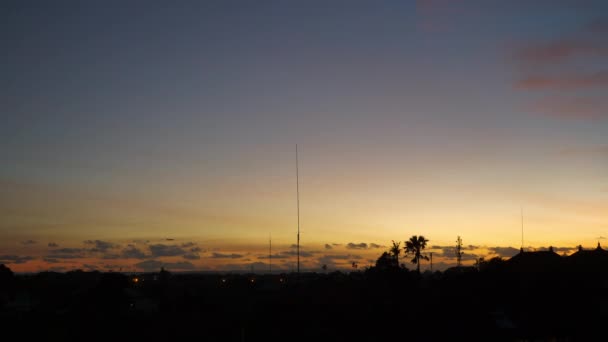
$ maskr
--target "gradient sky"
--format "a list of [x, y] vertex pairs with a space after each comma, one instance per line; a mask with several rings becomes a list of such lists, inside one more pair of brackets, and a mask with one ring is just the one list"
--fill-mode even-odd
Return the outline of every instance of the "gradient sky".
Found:
[[459, 234], [467, 247], [467, 261], [481, 256], [510, 255], [521, 246], [521, 207], [524, 213], [526, 248], [558, 247], [565, 253], [578, 244], [591, 247], [608, 235], [608, 8], [606, 1], [497, 1], [437, 0], [419, 1], [5, 1], [0, 6], [2, 53], [0, 57], [0, 187], [0, 261], [16, 271], [87, 269], [157, 270], [161, 264], [172, 270], [267, 270], [268, 236], [272, 233], [274, 269], [293, 270], [296, 229], [295, 143], [299, 146], [301, 221], [304, 269], [319, 270], [324, 263], [332, 269], [372, 263], [391, 242], [421, 233], [429, 239], [439, 268], [455, 263], [450, 248]]

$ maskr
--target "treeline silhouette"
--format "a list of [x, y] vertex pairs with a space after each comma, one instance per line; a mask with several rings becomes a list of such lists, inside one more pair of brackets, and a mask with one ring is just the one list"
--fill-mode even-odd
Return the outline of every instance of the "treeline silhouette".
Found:
[[[567, 258], [552, 251], [523, 252], [507, 260], [498, 257], [480, 261], [474, 266], [453, 267], [441, 272], [418, 272], [427, 240], [420, 235], [407, 240], [403, 251], [397, 241], [380, 256], [374, 266], [348, 273], [344, 272], [258, 275], [254, 274], [218, 274], [172, 273], [163, 269], [159, 272], [132, 274], [72, 271], [64, 273], [42, 272], [32, 275], [15, 275], [5, 265], [0, 265], [0, 317], [4, 327], [4, 338], [13, 333], [25, 340], [36, 339], [46, 341], [169, 340], [188, 339], [206, 341], [308, 341], [314, 340], [349, 341], [379, 341], [388, 339], [416, 341], [428, 340], [539, 341], [568, 341], [593, 340], [608, 319], [608, 253], [599, 246], [591, 250], [581, 249]], [[399, 259], [401, 252], [415, 263], [417, 270], [409, 270]]]

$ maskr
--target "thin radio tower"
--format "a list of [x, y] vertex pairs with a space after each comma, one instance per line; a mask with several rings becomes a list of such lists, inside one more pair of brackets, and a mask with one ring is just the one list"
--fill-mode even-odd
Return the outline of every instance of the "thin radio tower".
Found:
[[298, 148], [296, 143], [296, 176], [297, 198], [297, 230], [298, 228], [297, 235], [297, 270], [298, 276], [300, 273], [300, 221], [299, 200], [299, 176], [298, 155]]
[[521, 252], [523, 252], [524, 242], [524, 229], [523, 212], [523, 207], [520, 207], [521, 213]]

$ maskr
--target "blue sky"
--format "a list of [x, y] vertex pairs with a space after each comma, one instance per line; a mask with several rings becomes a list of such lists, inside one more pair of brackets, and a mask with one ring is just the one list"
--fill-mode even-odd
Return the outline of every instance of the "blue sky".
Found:
[[293, 242], [294, 148], [297, 142], [301, 149], [303, 221], [311, 244], [361, 242], [382, 244], [421, 233], [440, 244], [450, 244], [457, 234], [477, 245], [518, 247], [519, 206], [526, 208], [532, 246], [590, 244], [605, 232], [608, 115], [606, 60], [608, 54], [606, 6], [602, 1], [491, 1], [437, 0], [433, 1], [308, 1], [304, 2], [182, 1], [175, 3], [148, 1], [88, 3], [77, 1], [39, 2], [8, 2], [3, 5], [0, 98], [3, 113], [0, 180], [8, 190], [0, 198], [3, 219], [0, 228], [7, 253], [35, 255], [27, 269], [46, 267], [40, 260], [49, 251], [33, 245], [21, 252], [20, 240], [50, 240], [78, 244], [87, 239], [103, 239], [124, 245], [128, 239], [162, 239], [176, 235], [222, 252], [245, 253], [249, 245], [263, 245], [269, 231], [286, 247]]

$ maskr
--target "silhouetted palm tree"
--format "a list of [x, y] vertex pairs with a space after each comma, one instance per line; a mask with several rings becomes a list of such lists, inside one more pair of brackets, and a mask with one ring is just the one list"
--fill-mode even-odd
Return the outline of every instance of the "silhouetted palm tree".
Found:
[[411, 262], [417, 265], [417, 271], [420, 275], [420, 260], [422, 259], [429, 260], [429, 258], [421, 253], [426, 247], [428, 240], [421, 235], [419, 236], [413, 235], [409, 240], [405, 242], [405, 254], [414, 256]]
[[400, 242], [395, 242], [393, 239], [392, 244], [392, 245], [389, 250], [389, 251], [393, 258], [395, 259], [396, 265], [399, 265], [399, 255], [400, 255], [402, 250], [400, 246]]

